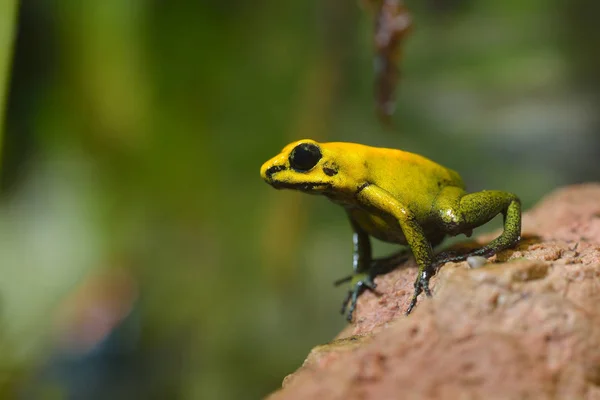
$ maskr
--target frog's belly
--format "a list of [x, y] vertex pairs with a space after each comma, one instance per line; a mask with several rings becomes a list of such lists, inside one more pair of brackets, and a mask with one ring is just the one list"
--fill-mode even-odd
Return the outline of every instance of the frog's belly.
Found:
[[397, 221], [393, 220], [387, 220], [375, 215], [372, 215], [358, 208], [354, 208], [349, 211], [352, 217], [360, 227], [370, 235], [378, 239], [386, 242], [402, 244], [403, 245], [408, 243]]

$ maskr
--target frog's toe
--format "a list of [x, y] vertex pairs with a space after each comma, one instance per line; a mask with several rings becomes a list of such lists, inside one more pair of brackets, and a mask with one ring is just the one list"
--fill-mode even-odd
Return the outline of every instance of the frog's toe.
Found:
[[353, 279], [353, 275], [348, 275], [348, 276], [341, 278], [335, 281], [334, 282], [334, 286], [339, 286], [342, 284], [349, 282]]
[[369, 289], [374, 290], [377, 286], [372, 275], [366, 274], [360, 273], [362, 274], [355, 274], [344, 277], [334, 281], [334, 286], [339, 286], [344, 283], [351, 282], [351, 286], [362, 285]]
[[348, 306], [348, 303], [351, 299], [353, 291], [351, 290], [349, 290], [343, 301], [342, 306], [340, 312], [343, 316], [345, 314]]
[[429, 270], [424, 270], [426, 271], [421, 272], [417, 278], [414, 285], [414, 292], [406, 312], [405, 315], [409, 315], [417, 304], [418, 296], [424, 292], [427, 297], [433, 297], [429, 286], [429, 282], [432, 276], [433, 276], [433, 272]]
[[365, 275], [367, 276], [354, 277], [352, 280], [352, 286], [355, 287], [363, 287], [363, 291], [366, 287], [366, 289], [374, 290], [378, 286], [377, 285], [374, 281], [373, 277], [369, 276], [371, 275]]
[[432, 297], [432, 294], [429, 285], [429, 280], [426, 280], [422, 279], [420, 284], [423, 291], [427, 297]]
[[353, 318], [353, 314], [356, 306], [357, 300], [357, 296], [353, 296], [355, 295], [353, 293], [350, 306], [346, 315], [346, 320], [350, 323], [352, 322]]
[[350, 323], [352, 320], [353, 314], [355, 310], [358, 298], [366, 289], [374, 291], [377, 286], [372, 276], [366, 273], [359, 273], [361, 274], [356, 274], [350, 277], [351, 282], [351, 288], [348, 292], [344, 300], [341, 310], [341, 314], [346, 314], [346, 318]]
[[[358, 298], [365, 290], [365, 286], [360, 285], [360, 286], [356, 285], [353, 289], [349, 291], [348, 300], [345, 304], [345, 306], [349, 304], [348, 309], [346, 314], [346, 318], [348, 322], [352, 322], [353, 314], [355, 310]], [[347, 310], [343, 307], [342, 311], [344, 311], [342, 314]]]

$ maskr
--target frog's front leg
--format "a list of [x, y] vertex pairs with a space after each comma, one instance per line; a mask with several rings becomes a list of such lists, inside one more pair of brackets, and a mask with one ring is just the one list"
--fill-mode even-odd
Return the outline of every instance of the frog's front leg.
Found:
[[372, 250], [369, 236], [352, 217], [350, 213], [348, 214], [353, 231], [353, 275], [339, 280], [335, 282], [335, 286], [351, 280], [351, 287], [342, 305], [341, 313], [345, 314], [348, 307], [348, 311], [346, 317], [349, 322], [352, 320], [352, 316], [355, 309], [358, 297], [367, 289], [374, 290], [376, 286], [374, 282], [374, 275], [371, 268], [372, 256]]
[[489, 257], [504, 249], [512, 247], [519, 242], [521, 233], [521, 206], [519, 198], [511, 193], [499, 191], [485, 191], [467, 194], [461, 188], [447, 187], [439, 195], [436, 204], [445, 231], [453, 235], [464, 233], [470, 234], [473, 229], [486, 223], [499, 214], [504, 216], [504, 229], [501, 235], [485, 246], [470, 252], [456, 255], [448, 252], [444, 252], [435, 257], [434, 265], [438, 266], [450, 261], [454, 262], [463, 261], [472, 256], [478, 256]]
[[418, 268], [418, 274], [414, 286], [414, 291], [412, 299], [406, 314], [410, 313], [415, 305], [419, 294], [424, 291], [427, 296], [431, 296], [429, 288], [429, 281], [435, 272], [433, 268], [433, 254], [432, 245], [425, 235], [422, 228], [411, 211], [386, 191], [374, 185], [367, 185], [355, 195], [360, 203], [371, 212], [386, 217], [392, 216], [397, 221], [408, 244], [415, 258]]

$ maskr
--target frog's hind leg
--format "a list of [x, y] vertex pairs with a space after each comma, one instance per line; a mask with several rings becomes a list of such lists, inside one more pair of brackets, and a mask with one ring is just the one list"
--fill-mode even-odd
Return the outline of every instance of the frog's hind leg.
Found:
[[427, 296], [431, 296], [429, 288], [429, 280], [443, 263], [454, 261], [462, 261], [471, 256], [481, 256], [488, 257], [515, 244], [520, 240], [521, 222], [521, 207], [519, 199], [513, 194], [499, 191], [485, 191], [469, 194], [459, 187], [446, 187], [440, 192], [432, 208], [438, 211], [440, 229], [450, 235], [465, 234], [469, 237], [473, 229], [486, 223], [502, 212], [504, 219], [504, 230], [500, 236], [482, 248], [463, 254], [457, 254], [450, 252], [444, 252], [437, 255], [428, 269], [423, 271], [418, 275], [414, 285], [415, 289], [413, 296], [406, 312], [407, 316], [416, 305], [418, 296], [424, 291]]
[[444, 252], [437, 255], [433, 261], [436, 268], [447, 262], [463, 261], [472, 256], [478, 256], [489, 257], [504, 249], [512, 247], [520, 240], [521, 230], [521, 204], [517, 196], [511, 193], [499, 191], [485, 191], [469, 194], [465, 194], [457, 198], [456, 194], [460, 193], [461, 189], [453, 188], [446, 190], [445, 196], [438, 198], [440, 206], [439, 210], [444, 230], [453, 236], [464, 232], [469, 236], [473, 229], [486, 223], [499, 214], [503, 215], [504, 230], [502, 234], [484, 247], [462, 254], [458, 254], [451, 252]]

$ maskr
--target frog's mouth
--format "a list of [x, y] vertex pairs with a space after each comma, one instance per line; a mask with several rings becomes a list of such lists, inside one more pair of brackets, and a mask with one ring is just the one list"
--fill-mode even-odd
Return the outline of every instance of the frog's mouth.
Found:
[[320, 193], [331, 189], [332, 187], [331, 183], [319, 181], [317, 182], [310, 182], [302, 181], [296, 182], [288, 177], [279, 177], [284, 179], [278, 179], [277, 173], [288, 170], [289, 167], [282, 165], [275, 165], [267, 168], [264, 165], [261, 171], [261, 175], [266, 182], [276, 189], [287, 189], [298, 190], [307, 193]]
[[325, 191], [331, 188], [331, 184], [328, 183], [318, 182], [309, 183], [311, 182], [293, 183], [273, 180], [268, 183], [276, 189], [291, 189], [298, 190], [309, 193], [314, 192], [320, 192]]

